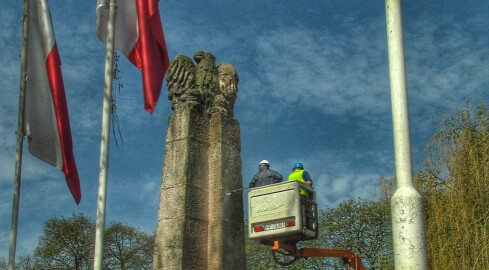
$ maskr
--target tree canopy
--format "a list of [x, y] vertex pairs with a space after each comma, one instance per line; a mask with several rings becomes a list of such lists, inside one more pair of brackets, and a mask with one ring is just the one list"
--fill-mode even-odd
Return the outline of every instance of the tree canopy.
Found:
[[35, 250], [34, 255], [36, 260], [35, 264], [38, 269], [70, 269], [79, 270], [90, 269], [92, 265], [93, 255], [94, 227], [94, 222], [82, 214], [73, 216], [68, 218], [62, 217], [52, 217], [45, 222], [43, 233]]
[[[21, 255], [17, 256], [15, 270], [40, 270], [49, 269], [78, 270], [93, 269], [93, 255], [95, 222], [91, 219], [82, 214], [74, 214], [70, 217], [51, 217], [45, 222], [43, 230], [43, 235], [40, 236], [39, 241], [32, 255]], [[117, 222], [111, 224], [106, 228], [104, 240], [104, 269], [135, 270], [151, 269], [154, 241], [154, 236], [128, 225]], [[0, 258], [0, 269], [6, 269], [7, 263], [4, 258]]]
[[107, 269], [134, 270], [152, 269], [152, 259], [154, 244], [154, 237], [136, 229], [136, 228], [120, 223], [112, 223], [107, 230], [105, 238], [106, 242], [104, 251], [106, 259], [105, 261]]
[[416, 182], [422, 192], [424, 200], [427, 239], [428, 259], [431, 269], [489, 269], [489, 115], [486, 105], [481, 103], [475, 110], [470, 107], [468, 101], [466, 106], [456, 113], [447, 114], [442, 120], [441, 128], [427, 144], [425, 149], [426, 157], [423, 165], [423, 169], [416, 174]]

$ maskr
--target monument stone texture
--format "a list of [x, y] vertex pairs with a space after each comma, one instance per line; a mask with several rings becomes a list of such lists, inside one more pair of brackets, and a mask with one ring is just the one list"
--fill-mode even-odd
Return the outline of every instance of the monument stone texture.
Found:
[[243, 198], [242, 191], [230, 192], [242, 188], [240, 131], [239, 123], [233, 116], [233, 109], [238, 90], [237, 85], [239, 80], [235, 69], [231, 64], [221, 63], [216, 68], [214, 55], [203, 51], [197, 51], [194, 56], [195, 63], [188, 57], [179, 54], [172, 60], [166, 75], [169, 97], [174, 114], [169, 115], [164, 160], [153, 264], [153, 269], [246, 269], [244, 242]]

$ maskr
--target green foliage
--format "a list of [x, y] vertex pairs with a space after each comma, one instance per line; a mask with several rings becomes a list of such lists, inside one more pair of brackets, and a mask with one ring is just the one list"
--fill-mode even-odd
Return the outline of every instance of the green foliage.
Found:
[[245, 223], [245, 247], [246, 257], [247, 269], [277, 269], [278, 265], [275, 262], [273, 258], [269, 247], [265, 245], [261, 244], [257, 241], [250, 240], [248, 236], [248, 225], [249, 224]]
[[[373, 201], [368, 201], [360, 198], [358, 199], [351, 199], [344, 201], [336, 208], [328, 208], [320, 213], [320, 225], [321, 232], [319, 241], [321, 246], [331, 248], [340, 248], [347, 249], [360, 256], [364, 265], [369, 269], [391, 269], [393, 265], [392, 243], [390, 219], [390, 209], [387, 200]], [[337, 260], [329, 260], [324, 263], [329, 267], [339, 268], [342, 264]]]
[[489, 208], [487, 207], [489, 200], [489, 115], [486, 105], [480, 104], [474, 112], [467, 103], [466, 107], [461, 109], [459, 113], [449, 115], [443, 119], [441, 131], [437, 132], [425, 149], [426, 156], [423, 170], [416, 174], [416, 183], [421, 188], [424, 199], [428, 255], [430, 269], [489, 269]]
[[[34, 266], [33, 257], [30, 255], [18, 255], [15, 261], [15, 265], [14, 269], [17, 270], [35, 270]], [[7, 259], [0, 257], [0, 270], [7, 269], [8, 265]]]
[[[93, 269], [93, 256], [95, 233], [94, 234], [95, 222], [82, 214], [74, 215], [68, 218], [62, 217], [52, 217], [46, 221], [43, 230], [44, 234], [40, 237], [39, 242], [34, 252], [34, 256], [28, 255], [21, 255], [16, 258], [16, 269], [23, 270], [35, 269], [38, 270], [51, 269], [78, 270]], [[131, 226], [119, 223], [113, 223], [105, 230], [104, 245], [104, 269], [135, 270], [151, 269], [154, 243], [154, 236], [145, 233]], [[0, 259], [0, 269], [2, 269], [4, 262]]]
[[82, 214], [78, 215], [73, 214], [71, 218], [60, 217], [62, 218], [52, 217], [46, 221], [43, 230], [44, 234], [40, 238], [39, 242], [34, 252], [36, 264], [36, 269], [73, 269], [78, 270], [91, 269], [92, 265], [93, 255], [94, 229], [94, 222], [90, 219]]
[[104, 252], [106, 259], [105, 261], [107, 269], [134, 270], [152, 269], [152, 257], [154, 245], [154, 237], [146, 234], [133, 227], [119, 223], [114, 223], [105, 231], [105, 248]]
[[34, 258], [32, 255], [28, 255], [28, 254], [26, 255], [19, 255], [17, 259], [16, 260], [16, 265], [15, 269], [22, 270], [31, 270], [35, 269], [34, 266]]
[[7, 269], [7, 260], [5, 258], [1, 257], [0, 258], [0, 269]]

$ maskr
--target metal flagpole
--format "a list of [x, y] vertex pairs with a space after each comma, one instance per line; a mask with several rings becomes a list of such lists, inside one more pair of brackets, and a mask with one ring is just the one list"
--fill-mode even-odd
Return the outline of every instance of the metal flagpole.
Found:
[[107, 28], [106, 53], [104, 91], [103, 110], [100, 153], [100, 168], [98, 193], [97, 212], [95, 239], [94, 266], [94, 270], [102, 270], [103, 266], [103, 253], [104, 239], [105, 221], [106, 199], [109, 148], [110, 136], [110, 126], [112, 98], [113, 67], [114, 51], [115, 20], [116, 14], [116, 0], [109, 0], [109, 18]]
[[391, 199], [392, 223], [395, 269], [429, 269], [426, 255], [426, 239], [424, 223], [424, 214], [422, 198], [414, 186], [412, 170], [412, 159], [406, 79], [402, 23], [401, 0], [385, 0], [386, 16], [391, 94], [396, 170], [397, 188]]
[[10, 236], [8, 270], [14, 270], [15, 264], [16, 248], [17, 238], [18, 218], [20, 194], [21, 173], [22, 157], [24, 134], [23, 135], [24, 117], [25, 93], [27, 74], [26, 75], [27, 61], [27, 44], [28, 22], [29, 0], [24, 0], [23, 7], [23, 29], [22, 40], [21, 65], [19, 107], [17, 137], [15, 163], [14, 189], [13, 194], [12, 216]]

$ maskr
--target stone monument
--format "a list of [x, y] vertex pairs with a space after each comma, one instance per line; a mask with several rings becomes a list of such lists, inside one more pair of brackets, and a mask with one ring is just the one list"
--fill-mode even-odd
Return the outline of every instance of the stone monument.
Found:
[[239, 123], [233, 116], [233, 109], [238, 90], [237, 85], [239, 80], [235, 69], [231, 64], [221, 63], [216, 68], [214, 55], [203, 51], [197, 51], [194, 56], [195, 63], [188, 57], [179, 54], [172, 60], [166, 75], [169, 97], [174, 114], [169, 115], [164, 160], [153, 264], [153, 269], [246, 269], [244, 243], [243, 192], [230, 192], [242, 188], [240, 131]]

